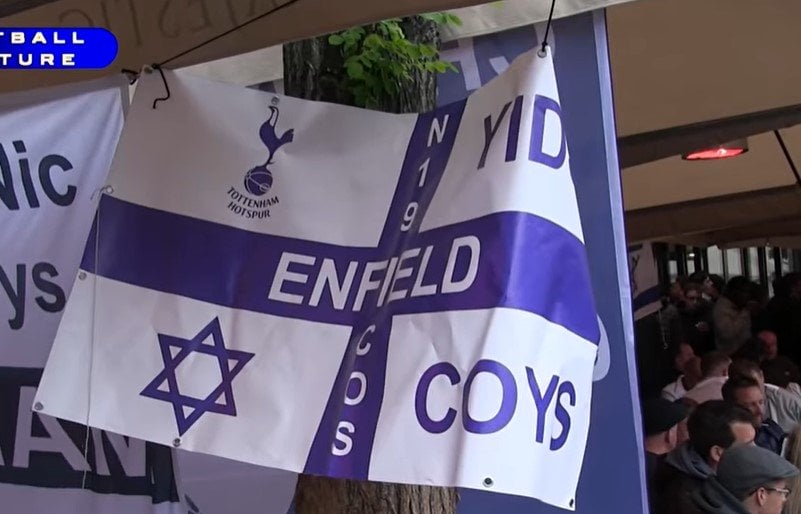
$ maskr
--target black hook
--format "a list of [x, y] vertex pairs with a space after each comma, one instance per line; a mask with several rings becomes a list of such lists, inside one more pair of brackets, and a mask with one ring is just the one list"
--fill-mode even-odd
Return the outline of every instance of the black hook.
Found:
[[153, 64], [152, 68], [156, 70], [160, 73], [166, 92], [166, 96], [164, 97], [156, 98], [153, 102], [152, 108], [155, 109], [158, 102], [168, 100], [171, 96], [171, 92], [169, 86], [160, 64]]
[[121, 73], [125, 74], [128, 78], [130, 86], [131, 85], [133, 85], [137, 80], [139, 76], [139, 72], [129, 69], [122, 68]]

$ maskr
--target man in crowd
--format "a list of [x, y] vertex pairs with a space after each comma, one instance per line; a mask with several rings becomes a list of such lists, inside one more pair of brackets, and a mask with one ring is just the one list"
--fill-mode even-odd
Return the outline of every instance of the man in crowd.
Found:
[[789, 357], [797, 363], [801, 365], [801, 273], [790, 273], [774, 281], [775, 295], [768, 303], [767, 310], [770, 323], [777, 335], [780, 353]]
[[759, 382], [752, 378], [738, 374], [729, 378], [723, 387], [722, 392], [725, 401], [743, 408], [750, 412], [754, 425], [758, 427], [754, 441], [756, 445], [767, 449], [781, 455], [786, 434], [776, 422], [766, 416], [764, 396], [764, 389]]
[[729, 377], [747, 377], [756, 382], [762, 391], [764, 417], [770, 419], [780, 426], [783, 433], [790, 433], [797, 424], [801, 423], [801, 398], [788, 390], [773, 384], [766, 384], [762, 369], [755, 362], [743, 359], [734, 361], [729, 368]]
[[724, 353], [720, 352], [711, 352], [701, 357], [701, 370], [703, 379], [694, 386], [691, 390], [687, 392], [684, 398], [692, 404], [700, 404], [709, 400], [718, 400], [722, 399], [722, 386], [726, 382], [731, 361], [730, 357]]
[[747, 307], [752, 298], [752, 288], [751, 283], [746, 277], [738, 276], [731, 279], [726, 286], [723, 294], [714, 305], [713, 312], [713, 325], [717, 348], [730, 355], [737, 351], [751, 336], [751, 314]]
[[680, 374], [676, 381], [669, 384], [662, 389], [661, 396], [667, 400], [672, 401], [680, 400], [690, 390], [702, 379], [701, 363], [701, 359], [696, 356], [692, 348], [689, 344], [683, 343], [678, 346], [677, 354], [674, 361], [674, 367]]
[[678, 441], [678, 432], [679, 424], [688, 416], [688, 408], [680, 404], [658, 397], [646, 399], [643, 403], [643, 414], [645, 441], [647, 482], [650, 487], [655, 478], [657, 470], [667, 454], [676, 448]]
[[703, 289], [701, 285], [690, 281], [684, 288], [684, 302], [680, 314], [683, 340], [691, 345], [697, 355], [703, 355], [715, 349], [715, 340], [712, 332], [711, 313], [711, 304], [703, 299]]
[[779, 357], [778, 348], [778, 340], [776, 335], [774, 332], [767, 330], [763, 330], [757, 334], [757, 338], [761, 341], [763, 350], [763, 358], [764, 362], [769, 362]]
[[703, 293], [704, 299], [710, 303], [714, 303], [718, 300], [725, 285], [725, 280], [718, 275], [709, 275], [706, 271], [700, 270], [691, 274], [688, 281], [701, 285]]
[[790, 492], [787, 488], [787, 480], [799, 475], [799, 470], [783, 458], [765, 449], [750, 445], [735, 447], [724, 452], [719, 464], [716, 477], [711, 477], [693, 497], [701, 512], [712, 514], [781, 514], [785, 503]]
[[725, 450], [735, 445], [750, 444], [754, 441], [755, 431], [750, 412], [739, 407], [719, 400], [712, 400], [698, 406], [688, 419], [689, 441], [679, 446], [669, 454], [657, 472], [651, 487], [653, 514], [690, 514], [700, 512], [690, 496], [699, 489], [707, 478], [713, 475]]

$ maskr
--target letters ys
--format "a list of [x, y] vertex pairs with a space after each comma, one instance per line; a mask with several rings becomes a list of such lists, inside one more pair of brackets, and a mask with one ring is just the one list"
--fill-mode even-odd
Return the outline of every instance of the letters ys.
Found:
[[[0, 144], [0, 211], [16, 212], [41, 208], [43, 202], [49, 202], [58, 207], [68, 207], [73, 203], [77, 192], [76, 185], [62, 185], [55, 180], [58, 174], [73, 171], [73, 165], [66, 157], [56, 154], [45, 155], [37, 164], [28, 158], [26, 144], [21, 140], [17, 140], [8, 145]], [[18, 330], [24, 326], [26, 299], [32, 297], [39, 308], [48, 313], [56, 313], [63, 310], [67, 298], [62, 287], [52, 280], [60, 275], [54, 265], [47, 262], [23, 263], [10, 263], [0, 262], [0, 310], [0, 315], [5, 316], [11, 329]], [[29, 288], [35, 288], [40, 294], [28, 294]]]

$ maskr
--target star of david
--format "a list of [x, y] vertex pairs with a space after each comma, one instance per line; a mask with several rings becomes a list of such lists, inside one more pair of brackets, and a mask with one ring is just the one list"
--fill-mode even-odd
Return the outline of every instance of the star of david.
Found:
[[[215, 318], [190, 340], [159, 333], [158, 337], [164, 368], [142, 391], [139, 395], [172, 403], [180, 436], [182, 435], [207, 412], [236, 416], [236, 409], [232, 387], [233, 380], [255, 354], [226, 348], [218, 318]], [[194, 352], [217, 357], [219, 363], [222, 381], [206, 398], [193, 398], [180, 392], [176, 375], [177, 367]], [[212, 344], [203, 344], [209, 337]], [[179, 350], [173, 356], [173, 349]], [[166, 390], [161, 388], [166, 383]]]

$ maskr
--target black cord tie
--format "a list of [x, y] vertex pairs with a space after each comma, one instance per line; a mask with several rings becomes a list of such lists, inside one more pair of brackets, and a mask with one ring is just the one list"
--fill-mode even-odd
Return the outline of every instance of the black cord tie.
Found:
[[547, 21], [545, 33], [540, 50], [537, 52], [539, 56], [544, 58], [547, 54], [546, 50], [548, 46], [548, 39], [552, 22], [556, 0], [552, 0], [549, 16]]

